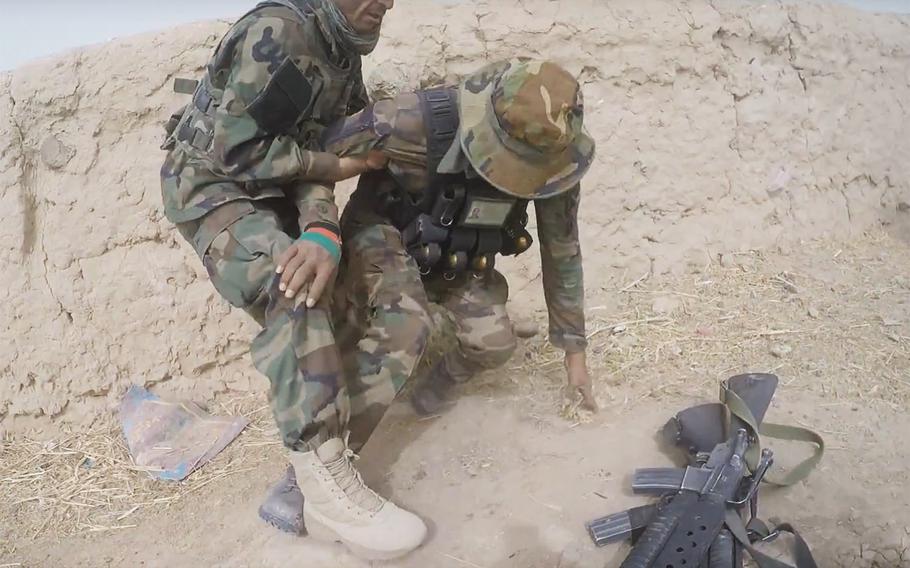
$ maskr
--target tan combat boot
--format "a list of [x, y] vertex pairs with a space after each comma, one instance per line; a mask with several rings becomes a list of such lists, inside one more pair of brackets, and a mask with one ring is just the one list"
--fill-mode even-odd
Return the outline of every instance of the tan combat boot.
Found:
[[323, 540], [340, 541], [362, 558], [372, 560], [392, 559], [404, 555], [421, 545], [427, 533], [427, 527], [419, 517], [398, 507], [378, 495], [366, 485], [352, 463], [356, 456], [341, 438], [332, 438], [312, 452], [290, 452], [290, 459], [295, 471], [298, 484], [304, 497], [303, 514], [305, 527], [310, 536]]

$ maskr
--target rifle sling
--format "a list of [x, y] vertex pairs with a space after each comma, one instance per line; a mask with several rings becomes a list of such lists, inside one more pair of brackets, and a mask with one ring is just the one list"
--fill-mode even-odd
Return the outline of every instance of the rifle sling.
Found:
[[764, 482], [774, 486], [783, 487], [793, 485], [807, 478], [811, 472], [819, 463], [823, 457], [825, 445], [824, 441], [820, 435], [806, 428], [765, 422], [758, 426], [752, 412], [742, 399], [732, 390], [727, 388], [726, 384], [721, 384], [721, 400], [731, 413], [742, 421], [754, 440], [747, 452], [745, 458], [750, 469], [754, 472], [759, 462], [761, 454], [761, 444], [760, 435], [779, 440], [810, 443], [816, 445], [813, 454], [782, 475], [774, 475], [770, 473], [765, 476]]
[[757, 550], [748, 536], [748, 532], [738, 512], [732, 508], [728, 508], [726, 514], [726, 525], [742, 547], [747, 551], [759, 568], [818, 568], [816, 563], [806, 542], [801, 536], [790, 524], [784, 523], [777, 525], [772, 533], [788, 532], [793, 536], [793, 545], [791, 551], [795, 564], [793, 565], [785, 563]]

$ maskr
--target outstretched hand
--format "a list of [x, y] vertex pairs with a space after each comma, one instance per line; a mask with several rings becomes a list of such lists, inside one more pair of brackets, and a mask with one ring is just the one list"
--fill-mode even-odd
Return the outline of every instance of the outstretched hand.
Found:
[[596, 412], [599, 410], [593, 390], [592, 381], [587, 368], [585, 352], [579, 352], [577, 353], [566, 353], [565, 364], [568, 382], [566, 392], [568, 396], [573, 397], [579, 395], [582, 397], [581, 407], [592, 412]]

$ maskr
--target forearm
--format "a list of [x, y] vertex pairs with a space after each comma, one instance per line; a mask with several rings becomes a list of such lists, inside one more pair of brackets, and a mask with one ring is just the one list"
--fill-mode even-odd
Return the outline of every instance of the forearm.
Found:
[[285, 191], [294, 203], [298, 211], [298, 221], [301, 232], [314, 224], [323, 224], [333, 227], [337, 232], [339, 224], [339, 212], [335, 200], [333, 185], [318, 183], [297, 183]]
[[583, 353], [587, 346], [585, 325], [583, 273], [580, 253], [576, 259], [569, 261], [562, 259], [543, 260], [543, 280], [549, 319], [549, 339], [553, 345], [570, 353]]
[[536, 203], [542, 267], [542, 277], [549, 318], [549, 334], [551, 343], [569, 353], [584, 352], [587, 346], [584, 309], [584, 278], [581, 252], [578, 235], [577, 218], [579, 202], [579, 187], [566, 194]]

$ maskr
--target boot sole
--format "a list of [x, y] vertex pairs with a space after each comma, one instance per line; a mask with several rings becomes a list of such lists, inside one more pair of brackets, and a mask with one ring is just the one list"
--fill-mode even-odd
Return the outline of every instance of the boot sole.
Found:
[[282, 532], [295, 536], [304, 537], [308, 534], [305, 527], [301, 527], [300, 530], [295, 529], [294, 526], [283, 519], [279, 517], [275, 516], [259, 511], [258, 513], [260, 518], [269, 525]]
[[312, 538], [323, 541], [340, 543], [346, 546], [353, 554], [362, 559], [369, 560], [392, 560], [406, 555], [413, 550], [408, 549], [393, 551], [378, 551], [360, 546], [345, 539], [332, 529], [315, 518], [305, 510], [304, 513], [304, 522], [308, 535]]

